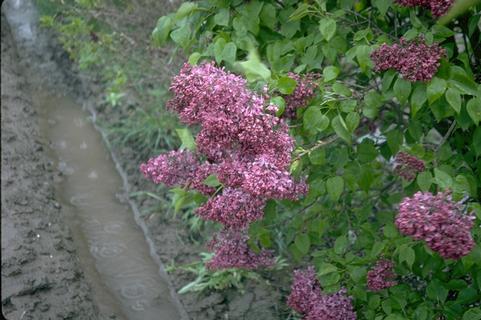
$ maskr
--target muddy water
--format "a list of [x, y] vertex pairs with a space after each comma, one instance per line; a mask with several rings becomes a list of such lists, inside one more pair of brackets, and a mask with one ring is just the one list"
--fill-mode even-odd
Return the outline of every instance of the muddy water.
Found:
[[168, 320], [181, 319], [170, 293], [167, 279], [163, 279], [158, 266], [152, 259], [143, 233], [136, 223], [129, 205], [122, 198], [122, 181], [102, 141], [100, 134], [94, 129], [85, 112], [69, 98], [52, 95], [43, 90], [35, 93], [33, 99], [40, 117], [43, 134], [50, 142], [53, 155], [57, 160], [55, 164], [62, 174], [57, 183], [57, 193], [74, 235], [74, 239], [79, 249], [81, 263], [93, 287], [95, 300], [104, 314], [115, 314], [120, 319], [145, 320], [153, 319], [160, 320], [164, 319]]

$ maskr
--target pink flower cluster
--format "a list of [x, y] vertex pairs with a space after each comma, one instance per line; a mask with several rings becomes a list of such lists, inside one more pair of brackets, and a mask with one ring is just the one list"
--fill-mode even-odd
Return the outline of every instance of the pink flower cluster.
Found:
[[248, 237], [244, 231], [228, 230], [226, 229], [214, 236], [209, 245], [210, 250], [215, 252], [214, 258], [207, 263], [207, 267], [214, 270], [219, 269], [232, 268], [253, 269], [261, 267], [270, 267], [274, 262], [271, 252], [266, 250], [262, 250], [258, 253], [253, 252], [248, 245]]
[[296, 117], [296, 110], [307, 105], [309, 100], [313, 98], [315, 94], [315, 89], [319, 86], [315, 81], [319, 78], [319, 74], [315, 73], [309, 73], [303, 76], [299, 75], [295, 73], [289, 72], [288, 76], [296, 81], [297, 85], [293, 93], [286, 95], [282, 96], [286, 103], [286, 107], [283, 115], [287, 118], [292, 119]]
[[[175, 151], [156, 157], [141, 165], [141, 170], [146, 177], [157, 183], [163, 183], [169, 186], [177, 185], [197, 190], [211, 198], [195, 212], [204, 219], [222, 223], [227, 230], [222, 239], [237, 239], [218, 241], [215, 247], [218, 254], [211, 265], [216, 267], [237, 266], [251, 267], [255, 260], [248, 262], [233, 262], [229, 259], [242, 259], [234, 256], [240, 251], [232, 251], [230, 245], [235, 242], [243, 250], [248, 250], [245, 237], [239, 237], [236, 232], [246, 229], [251, 222], [262, 218], [265, 202], [269, 199], [296, 199], [307, 192], [307, 183], [294, 181], [288, 171], [294, 142], [289, 134], [287, 124], [281, 119], [264, 111], [269, 109], [266, 94], [257, 94], [250, 90], [242, 77], [230, 73], [212, 63], [207, 63], [197, 66], [185, 65], [173, 80], [170, 89], [173, 95], [167, 106], [179, 114], [181, 121], [189, 125], [200, 125], [200, 131], [196, 138], [197, 154], [186, 151]], [[204, 180], [210, 175], [215, 175], [222, 184], [222, 191], [205, 185]], [[224, 256], [229, 253], [234, 257], [228, 258]], [[227, 232], [232, 232], [233, 236], [227, 236]]]
[[328, 295], [322, 293], [320, 284], [316, 277], [315, 269], [311, 266], [304, 270], [295, 270], [290, 296], [288, 298], [288, 305], [293, 309], [304, 316], [303, 320], [356, 320], [356, 315], [353, 309], [351, 298], [346, 295], [347, 291], [343, 289], [334, 294]]
[[417, 240], [424, 240], [429, 248], [439, 253], [443, 258], [450, 259], [458, 259], [466, 255], [471, 251], [475, 244], [470, 233], [473, 223], [474, 216], [464, 215], [460, 204], [452, 201], [451, 196], [449, 192], [441, 192], [436, 195], [429, 193], [416, 192], [413, 197], [404, 199], [400, 204], [399, 212], [395, 222], [399, 230], [404, 234], [412, 237]]
[[376, 265], [368, 272], [367, 277], [367, 285], [370, 291], [379, 291], [396, 285], [398, 283], [394, 279], [396, 276], [393, 271], [394, 265], [392, 261], [382, 259], [377, 261]]
[[442, 16], [448, 11], [452, 4], [453, 4], [454, 0], [396, 0], [397, 3], [402, 6], [408, 7], [421, 6], [431, 10], [433, 16], [438, 17]]
[[401, 38], [400, 43], [391, 45], [384, 44], [372, 52], [371, 57], [374, 64], [374, 70], [378, 72], [390, 69], [394, 69], [401, 73], [404, 78], [410, 81], [430, 81], [436, 73], [440, 65], [440, 59], [446, 55], [445, 49], [436, 44], [428, 45], [421, 39], [410, 41]]
[[423, 161], [418, 159], [415, 157], [404, 152], [399, 152], [396, 156], [395, 160], [395, 164], [394, 171], [400, 176], [409, 181], [413, 180], [419, 172], [423, 172], [425, 170], [425, 166]]

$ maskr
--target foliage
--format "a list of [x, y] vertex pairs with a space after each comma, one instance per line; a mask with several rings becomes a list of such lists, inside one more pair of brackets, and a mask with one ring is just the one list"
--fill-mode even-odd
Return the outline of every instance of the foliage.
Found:
[[[214, 271], [209, 270], [205, 265], [212, 259], [213, 254], [204, 252], [200, 253], [201, 261], [194, 262], [189, 264], [178, 266], [173, 265], [169, 267], [167, 271], [181, 270], [196, 274], [196, 279], [189, 283], [179, 290], [180, 294], [191, 292], [196, 292], [206, 290], [222, 290], [230, 287], [234, 287], [244, 292], [244, 281], [247, 279], [257, 281], [262, 281], [262, 278], [254, 271], [239, 269], [226, 269]], [[281, 259], [276, 259], [276, 269], [281, 269], [285, 266], [285, 262]]]
[[[212, 60], [232, 71], [244, 75], [254, 90], [267, 85], [272, 102], [282, 107], [282, 96], [293, 92], [300, 82], [288, 78], [288, 72], [319, 74], [315, 96], [305, 108], [298, 108], [295, 119], [289, 120], [291, 134], [297, 142], [290, 173], [298, 177], [308, 176], [309, 192], [301, 201], [271, 200], [264, 213], [264, 219], [251, 224], [249, 232], [253, 250], [258, 246], [275, 250], [296, 267], [314, 264], [322, 289], [328, 293], [336, 292], [343, 286], [353, 298], [358, 319], [478, 319], [481, 293], [481, 232], [479, 226], [481, 215], [481, 137], [480, 34], [480, 7], [475, 5], [444, 26], [427, 11], [418, 7], [406, 8], [389, 1], [320, 0], [312, 1], [205, 0], [197, 2], [186, 2], [175, 12], [160, 18], [152, 33], [153, 42], [160, 46], [171, 41], [185, 50], [192, 65]], [[434, 193], [451, 189], [454, 201], [461, 201], [476, 217], [472, 234], [477, 244], [470, 254], [458, 260], [445, 260], [422, 243], [401, 235], [394, 224], [398, 206], [402, 199], [420, 190]], [[423, 39], [428, 45], [439, 43], [446, 53], [434, 77], [426, 82], [409, 82], [394, 71], [376, 72], [370, 54], [384, 43], [398, 43], [401, 37], [407, 40]], [[393, 261], [399, 284], [379, 292], [366, 291], [366, 273], [382, 257]], [[400, 150], [424, 161], [425, 169], [413, 180], [402, 180], [394, 169], [393, 159]]]
[[115, 145], [128, 146], [133, 149], [137, 162], [148, 157], [151, 153], [173, 148], [178, 142], [175, 130], [178, 126], [176, 118], [162, 107], [166, 100], [168, 80], [176, 68], [176, 52], [171, 50], [161, 50], [151, 46], [148, 30], [154, 27], [158, 13], [174, 9], [174, 4], [147, 0], [134, 2], [129, 0], [115, 1], [88, 1], [36, 0], [40, 10], [42, 25], [55, 31], [61, 44], [83, 75], [91, 77], [91, 81], [100, 83], [104, 96], [105, 108], [104, 113], [108, 114], [113, 109], [122, 115], [113, 125], [106, 122], [101, 124], [106, 128], [110, 139]]

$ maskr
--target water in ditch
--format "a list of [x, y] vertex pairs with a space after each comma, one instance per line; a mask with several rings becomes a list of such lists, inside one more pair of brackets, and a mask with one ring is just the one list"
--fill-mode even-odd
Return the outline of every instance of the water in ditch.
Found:
[[57, 196], [62, 204], [62, 209], [68, 220], [78, 247], [81, 263], [93, 287], [94, 297], [103, 314], [116, 314], [118, 319], [145, 320], [170, 320], [181, 319], [171, 295], [167, 280], [162, 278], [158, 266], [152, 259], [143, 233], [136, 223], [129, 205], [122, 198], [122, 181], [100, 136], [89, 120], [87, 113], [70, 98], [51, 94], [45, 90], [36, 90], [32, 97], [40, 117], [42, 134], [50, 141], [52, 157], [57, 159], [55, 164], [61, 173], [57, 183]]

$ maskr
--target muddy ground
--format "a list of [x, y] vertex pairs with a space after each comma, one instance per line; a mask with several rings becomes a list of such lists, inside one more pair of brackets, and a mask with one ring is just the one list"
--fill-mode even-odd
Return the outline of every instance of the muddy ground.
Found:
[[[8, 285], [2, 286], [2, 310], [12, 319], [18, 319], [26, 309], [24, 319], [28, 319], [27, 314], [37, 315], [31, 319], [53, 318], [94, 319], [99, 316], [76, 258], [74, 244], [68, 230], [62, 222], [61, 210], [56, 203], [52, 185], [52, 177], [55, 173], [42, 153], [42, 145], [35, 124], [35, 115], [28, 100], [26, 85], [15, 62], [18, 61], [9, 34], [4, 35], [5, 20], [2, 16], [2, 192], [2, 217], [2, 279]], [[228, 319], [256, 319], [268, 320], [281, 318], [280, 290], [265, 283], [248, 282], [243, 293], [236, 289], [178, 295], [191, 319], [201, 320]], [[130, 105], [113, 109], [106, 106], [102, 84], [85, 81], [83, 77], [68, 60], [67, 56], [58, 45], [48, 45], [40, 52], [21, 51], [28, 56], [23, 60], [28, 64], [36, 64], [40, 59], [43, 64], [53, 64], [59, 72], [48, 74], [49, 81], [65, 86], [62, 90], [71, 94], [82, 104], [90, 106], [100, 123], [109, 126], [128, 114], [128, 109], [142, 102], [130, 100]], [[144, 217], [148, 237], [154, 244], [156, 253], [165, 265], [188, 263], [199, 259], [199, 252], [206, 251], [206, 247], [192, 242], [189, 232], [180, 220], [162, 211]], [[154, 186], [143, 178], [139, 172], [133, 149], [128, 146], [111, 145], [112, 150], [128, 182], [128, 192], [145, 191], [155, 191]], [[172, 283], [177, 291], [195, 278], [192, 274], [177, 269], [170, 272]], [[145, 199], [137, 204], [141, 211], [155, 204], [153, 200]], [[14, 235], [4, 234], [4, 228], [13, 230]], [[19, 125], [22, 120], [25, 124]]]
[[18, 63], [19, 59], [7, 24], [2, 13], [1, 24], [1, 202], [2, 259], [1, 263], [2, 283], [1, 296], [2, 312], [7, 319], [99, 319], [98, 311], [91, 298], [91, 290], [86, 282], [78, 261], [75, 245], [61, 213], [60, 205], [55, 199], [53, 183], [54, 170], [44, 151], [46, 144], [39, 135], [38, 126], [27, 84]]

